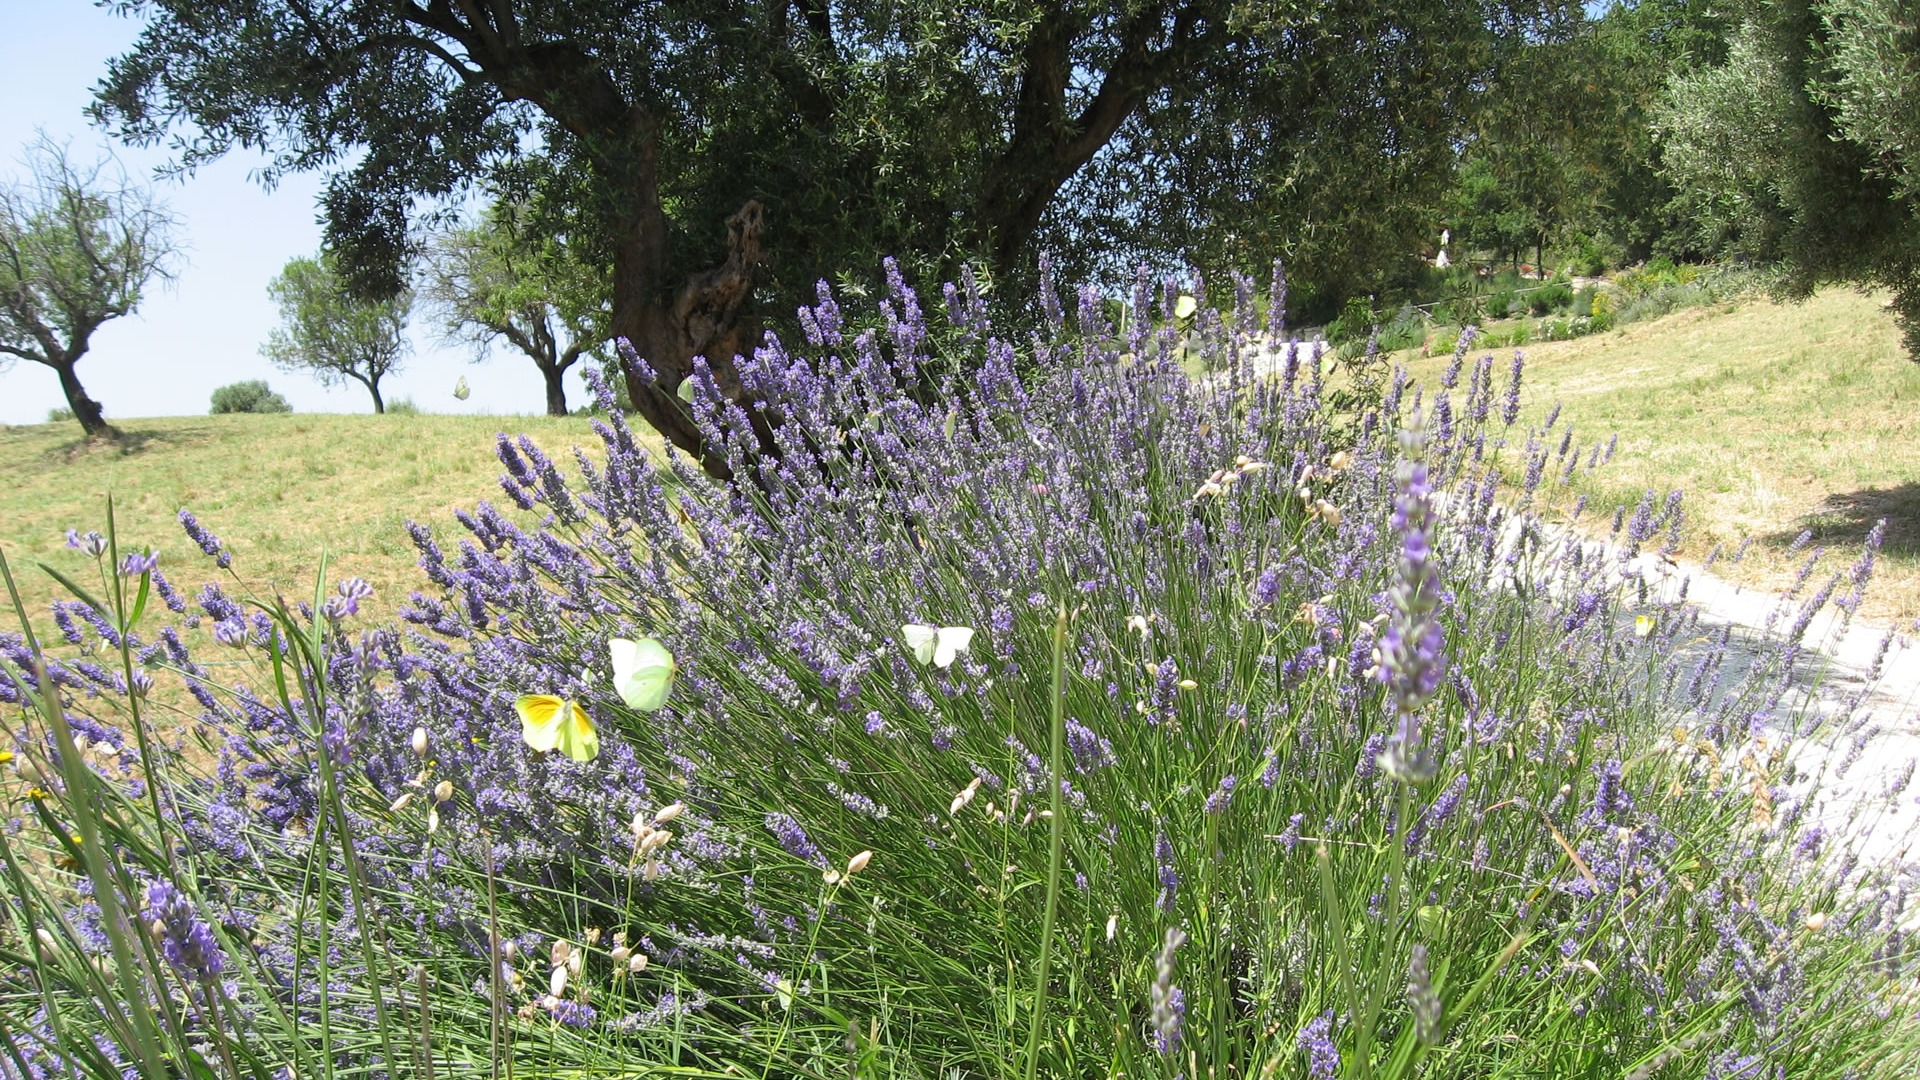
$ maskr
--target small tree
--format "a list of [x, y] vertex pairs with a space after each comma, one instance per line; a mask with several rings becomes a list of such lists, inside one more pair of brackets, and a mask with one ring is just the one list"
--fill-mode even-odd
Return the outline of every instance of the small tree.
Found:
[[607, 268], [588, 259], [564, 236], [545, 234], [530, 226], [526, 208], [502, 202], [490, 210], [481, 225], [453, 228], [435, 237], [427, 252], [420, 290], [443, 320], [443, 338], [472, 345], [477, 359], [483, 359], [495, 341], [505, 341], [533, 360], [544, 377], [548, 415], [567, 415], [563, 375], [582, 355], [592, 354], [609, 339], [610, 283]]
[[379, 385], [383, 377], [398, 370], [409, 344], [403, 333], [411, 304], [412, 294], [404, 291], [388, 301], [371, 302], [354, 299], [347, 293], [328, 253], [315, 258], [294, 257], [268, 287], [269, 295], [279, 306], [283, 325], [272, 331], [260, 352], [276, 366], [288, 372], [308, 371], [326, 387], [353, 381], [365, 386], [372, 397], [376, 414], [386, 412]]
[[92, 333], [107, 321], [136, 311], [150, 282], [172, 279], [177, 248], [171, 234], [175, 219], [145, 189], [131, 184], [109, 156], [86, 168], [73, 164], [63, 147], [43, 137], [26, 152], [27, 179], [0, 188], [0, 373], [20, 358], [54, 369], [73, 415], [90, 437], [113, 437], [116, 433], [104, 418], [102, 407], [86, 393], [74, 371], [88, 349]]
[[218, 388], [212, 393], [210, 413], [215, 415], [238, 413], [291, 413], [292, 408], [289, 402], [281, 395], [272, 391], [265, 380], [247, 380]]

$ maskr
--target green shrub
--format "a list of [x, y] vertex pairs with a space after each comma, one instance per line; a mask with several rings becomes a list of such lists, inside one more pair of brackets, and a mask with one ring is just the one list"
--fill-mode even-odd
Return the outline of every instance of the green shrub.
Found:
[[421, 415], [422, 411], [418, 405], [409, 397], [402, 397], [385, 403], [384, 411], [386, 415], [409, 417]]
[[70, 422], [75, 419], [75, 415], [71, 408], [60, 406], [48, 409], [47, 422], [52, 423], [59, 423]]
[[1568, 284], [1557, 282], [1531, 290], [1525, 295], [1529, 312], [1534, 315], [1545, 315], [1566, 310], [1574, 303], [1574, 295]]
[[1509, 288], [1500, 288], [1488, 294], [1485, 303], [1484, 313], [1487, 320], [1491, 321], [1507, 318], [1513, 311], [1516, 301], [1516, 292]]
[[214, 415], [238, 413], [291, 413], [292, 408], [289, 402], [281, 395], [272, 391], [265, 380], [246, 380], [218, 388], [212, 393], [210, 413]]

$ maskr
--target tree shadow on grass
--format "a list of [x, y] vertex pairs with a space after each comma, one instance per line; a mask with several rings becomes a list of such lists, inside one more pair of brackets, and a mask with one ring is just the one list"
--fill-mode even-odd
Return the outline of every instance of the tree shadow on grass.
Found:
[[146, 429], [128, 426], [118, 426], [118, 439], [91, 439], [81, 434], [47, 448], [44, 453], [45, 460], [70, 464], [92, 459], [136, 456], [148, 451], [188, 445], [209, 440], [218, 435], [210, 426], [182, 425], [159, 429]]
[[1920, 482], [1910, 482], [1889, 488], [1868, 488], [1851, 492], [1831, 494], [1814, 510], [1802, 516], [1788, 529], [1766, 535], [1761, 539], [1769, 545], [1784, 546], [1791, 544], [1803, 530], [1811, 531], [1813, 541], [1831, 546], [1860, 544], [1876, 522], [1885, 519], [1887, 526], [1882, 552], [1891, 556], [1920, 556]]

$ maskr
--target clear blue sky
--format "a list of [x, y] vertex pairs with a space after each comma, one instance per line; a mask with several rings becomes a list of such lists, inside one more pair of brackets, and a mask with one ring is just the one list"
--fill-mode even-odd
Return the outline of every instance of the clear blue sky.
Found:
[[[132, 177], [150, 183], [179, 219], [185, 263], [175, 285], [148, 295], [137, 315], [103, 325], [77, 370], [90, 395], [102, 403], [109, 418], [206, 414], [213, 389], [241, 379], [264, 378], [301, 412], [371, 412], [371, 400], [361, 386], [325, 390], [307, 376], [275, 371], [259, 354], [259, 346], [278, 319], [265, 287], [290, 257], [316, 252], [321, 237], [316, 219], [317, 175], [290, 176], [270, 194], [251, 178], [260, 160], [232, 155], [183, 180], [154, 180], [153, 169], [168, 160], [164, 149], [144, 150], [114, 144], [82, 114], [109, 58], [124, 51], [137, 35], [139, 24], [95, 7], [90, 0], [0, 0], [0, 178], [10, 182], [22, 172], [19, 158], [38, 128], [69, 144], [76, 160], [91, 161], [110, 148]], [[415, 348], [400, 372], [381, 383], [387, 401], [406, 396], [431, 412], [526, 413], [544, 410], [542, 379], [530, 359], [503, 352], [476, 366], [467, 349], [439, 344], [431, 320], [417, 311], [410, 329]], [[52, 369], [21, 360], [0, 375], [0, 424], [44, 423], [49, 409], [65, 404]], [[471, 398], [457, 402], [451, 390], [463, 374], [472, 386]], [[569, 404], [584, 399], [576, 371], [569, 373]]]

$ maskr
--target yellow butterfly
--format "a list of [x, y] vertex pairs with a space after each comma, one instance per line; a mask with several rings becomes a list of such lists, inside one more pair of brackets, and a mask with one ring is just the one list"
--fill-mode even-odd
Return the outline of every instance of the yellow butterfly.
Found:
[[515, 700], [514, 707], [523, 723], [523, 740], [535, 751], [546, 752], [558, 749], [574, 760], [584, 763], [591, 760], [598, 754], [599, 742], [593, 721], [576, 702], [556, 696], [540, 694], [523, 694]]

